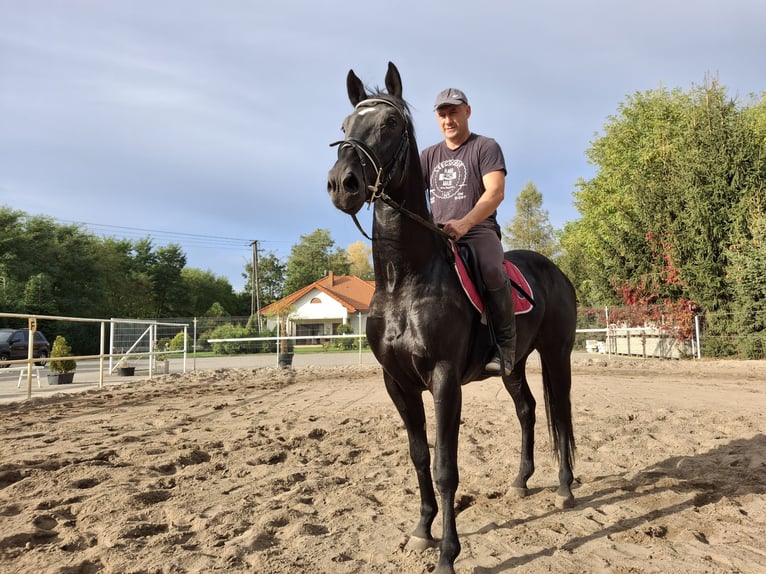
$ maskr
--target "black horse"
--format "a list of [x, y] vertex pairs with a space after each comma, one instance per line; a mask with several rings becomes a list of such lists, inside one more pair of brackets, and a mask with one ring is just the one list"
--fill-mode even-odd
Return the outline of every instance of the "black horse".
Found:
[[[486, 377], [482, 369], [491, 350], [490, 337], [477, 312], [464, 293], [454, 269], [450, 241], [431, 220], [409, 107], [402, 98], [402, 82], [397, 68], [390, 62], [385, 79], [386, 92], [368, 93], [352, 69], [347, 76], [347, 93], [355, 111], [343, 121], [344, 140], [338, 142], [338, 159], [328, 174], [328, 192], [336, 208], [354, 216], [365, 203], [374, 203], [372, 248], [376, 287], [367, 322], [367, 336], [371, 349], [383, 368], [385, 386], [407, 429], [411, 459], [416, 470], [421, 497], [420, 516], [407, 547], [422, 549], [435, 544], [430, 530], [438, 510], [433, 479], [441, 496], [443, 531], [436, 573], [454, 573], [454, 562], [460, 551], [454, 505], [458, 479], [457, 456], [463, 384]], [[573, 434], [570, 397], [571, 377], [570, 356], [575, 336], [576, 300], [571, 282], [549, 259], [530, 251], [509, 251], [505, 256], [521, 270], [531, 287], [535, 305], [530, 312], [517, 316], [517, 361], [510, 376], [503, 377], [503, 383], [513, 399], [521, 427], [521, 459], [519, 472], [509, 489], [521, 497], [527, 493], [527, 481], [534, 471], [533, 449], [536, 404], [525, 376], [525, 364], [532, 350], [537, 350], [541, 361], [545, 402], [554, 452], [560, 463], [558, 491], [559, 506], [568, 507], [574, 503], [571, 487], [575, 442]], [[435, 404], [436, 431], [432, 479], [422, 392], [430, 390]]]

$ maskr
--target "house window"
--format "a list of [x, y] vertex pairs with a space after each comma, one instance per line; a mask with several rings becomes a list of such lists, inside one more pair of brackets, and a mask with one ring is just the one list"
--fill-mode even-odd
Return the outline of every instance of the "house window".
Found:
[[300, 339], [298, 344], [309, 345], [313, 345], [320, 344], [322, 340], [318, 337], [324, 334], [324, 325], [322, 324], [301, 323], [296, 325], [297, 336], [302, 337], [313, 337], [310, 339]]
[[319, 297], [315, 297], [310, 300], [310, 304], [321, 304], [322, 302], [320, 298]]

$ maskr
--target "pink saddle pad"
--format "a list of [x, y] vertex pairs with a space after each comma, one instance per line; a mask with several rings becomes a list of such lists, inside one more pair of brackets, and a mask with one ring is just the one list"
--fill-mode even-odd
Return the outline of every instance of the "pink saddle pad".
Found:
[[[519, 269], [511, 261], [504, 260], [503, 264], [506, 274], [518, 287], [513, 287], [512, 292], [514, 307], [514, 311], [516, 315], [527, 313], [532, 309], [533, 305], [530, 299], [534, 299], [530, 285]], [[484, 304], [480, 297], [477, 287], [468, 272], [462, 259], [458, 253], [456, 244], [453, 241], [452, 246], [454, 255], [455, 267], [457, 274], [464, 291], [471, 302], [480, 314], [484, 311]], [[521, 289], [530, 297], [528, 299], [518, 291]]]

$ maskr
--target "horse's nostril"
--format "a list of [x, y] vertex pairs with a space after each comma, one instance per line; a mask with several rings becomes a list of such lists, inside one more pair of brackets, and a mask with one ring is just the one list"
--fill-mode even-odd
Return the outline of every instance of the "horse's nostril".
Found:
[[358, 190], [358, 180], [353, 173], [349, 173], [343, 178], [342, 185], [346, 192], [351, 193], [356, 193]]

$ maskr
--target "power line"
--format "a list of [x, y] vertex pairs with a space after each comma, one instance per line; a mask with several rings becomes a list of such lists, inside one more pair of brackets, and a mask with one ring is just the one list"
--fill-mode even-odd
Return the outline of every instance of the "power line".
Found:
[[59, 220], [63, 223], [72, 223], [87, 226], [89, 229], [96, 230], [100, 229], [105, 230], [117, 230], [123, 232], [138, 233], [150, 233], [154, 235], [209, 241], [215, 243], [226, 243], [243, 245], [249, 247], [250, 240], [246, 239], [211, 235], [169, 231], [161, 230], [122, 226], [103, 224], [88, 222]]
[[[125, 226], [121, 226], [78, 221], [56, 220], [62, 223], [74, 224], [85, 226], [92, 232], [102, 236], [109, 236], [118, 235], [122, 237], [136, 237], [141, 238], [149, 234], [151, 238], [190, 245], [220, 249], [239, 250], [251, 249], [252, 239], [169, 231]], [[278, 243], [271, 241], [264, 241], [268, 243]]]

